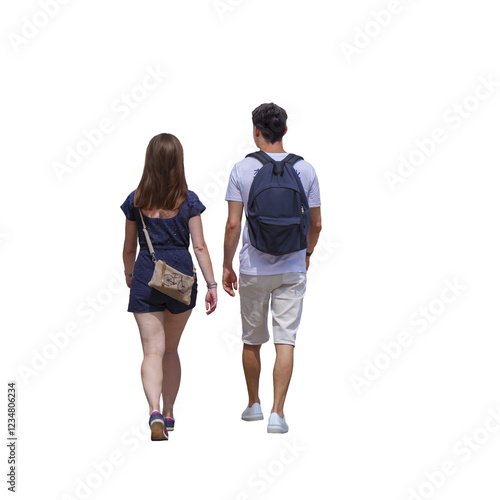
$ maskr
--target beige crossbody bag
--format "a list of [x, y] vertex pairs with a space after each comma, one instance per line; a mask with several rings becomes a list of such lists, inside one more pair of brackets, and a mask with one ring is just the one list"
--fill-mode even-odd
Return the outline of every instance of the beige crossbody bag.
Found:
[[192, 288], [196, 279], [196, 269], [193, 264], [193, 276], [187, 275], [170, 266], [164, 261], [156, 259], [154, 249], [142, 215], [142, 210], [139, 209], [140, 214], [150, 254], [155, 266], [152, 278], [148, 285], [153, 288], [187, 305], [191, 304], [191, 298]]

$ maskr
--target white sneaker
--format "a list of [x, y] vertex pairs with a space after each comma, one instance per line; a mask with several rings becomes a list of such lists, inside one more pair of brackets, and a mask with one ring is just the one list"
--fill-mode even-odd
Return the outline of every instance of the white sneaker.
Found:
[[281, 419], [277, 413], [271, 413], [268, 423], [267, 430], [268, 433], [284, 433], [288, 432], [288, 426], [285, 420], [285, 415]]
[[260, 404], [256, 402], [251, 406], [253, 407], [247, 407], [244, 411], [241, 416], [242, 419], [246, 421], [250, 421], [263, 420], [263, 415]]

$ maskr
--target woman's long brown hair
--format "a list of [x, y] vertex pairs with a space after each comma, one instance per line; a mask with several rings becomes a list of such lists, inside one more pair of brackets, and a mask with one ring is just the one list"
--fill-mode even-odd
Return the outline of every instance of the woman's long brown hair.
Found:
[[152, 138], [149, 143], [146, 151], [145, 164], [142, 177], [134, 195], [134, 206], [148, 210], [178, 210], [187, 198], [188, 188], [185, 177], [182, 144], [173, 134], [162, 133]]

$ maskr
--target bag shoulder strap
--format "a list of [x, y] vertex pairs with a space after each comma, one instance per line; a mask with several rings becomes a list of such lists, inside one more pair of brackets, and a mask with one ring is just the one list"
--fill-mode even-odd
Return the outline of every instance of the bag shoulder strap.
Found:
[[302, 182], [294, 167], [295, 163], [299, 161], [304, 159], [303, 157], [293, 154], [289, 154], [282, 162], [290, 167], [289, 171], [290, 171], [292, 175], [295, 179], [300, 193], [304, 204], [308, 204], [307, 196], [306, 196]]
[[153, 262], [156, 262], [156, 258], [153, 246], [143, 218], [142, 209], [138, 208], [140, 215], [143, 227], [143, 228], [147, 242], [149, 251], [151, 255]]
[[290, 153], [282, 160], [283, 163], [288, 164], [292, 166], [299, 161], [304, 159], [303, 157]]
[[303, 157], [290, 153], [282, 160], [278, 162], [272, 158], [267, 154], [263, 151], [259, 150], [259, 151], [246, 155], [246, 157], [252, 157], [256, 159], [265, 165], [269, 163], [273, 164], [273, 172], [277, 175], [282, 175], [284, 170], [284, 165], [288, 164], [293, 167], [294, 164], [303, 159]]
[[276, 163], [274, 159], [272, 158], [262, 150], [257, 151], [252, 153], [250, 153], [245, 157], [252, 157], [256, 159], [262, 163], [264, 165], [270, 163], [274, 165]]
[[300, 156], [293, 154], [290, 153], [280, 162], [278, 172], [274, 172], [282, 175], [284, 171], [285, 165], [289, 165], [295, 174], [296, 174], [295, 169], [294, 171], [293, 167], [299, 160], [303, 160], [304, 159]]

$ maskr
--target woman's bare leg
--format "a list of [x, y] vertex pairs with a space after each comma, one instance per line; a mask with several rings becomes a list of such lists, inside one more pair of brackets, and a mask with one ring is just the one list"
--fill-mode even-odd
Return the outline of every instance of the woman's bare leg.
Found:
[[191, 310], [178, 314], [173, 314], [166, 310], [164, 312], [164, 339], [165, 349], [163, 359], [163, 382], [162, 387], [163, 409], [162, 413], [164, 417], [173, 418], [173, 408], [180, 384], [181, 374], [181, 370], [180, 361], [177, 350], [182, 333], [192, 311]]
[[162, 359], [164, 354], [165, 346], [164, 317], [162, 312], [153, 312], [149, 313], [133, 313], [139, 328], [143, 350], [144, 357], [141, 367], [141, 375], [143, 386], [149, 406], [149, 413], [160, 408], [160, 396], [162, 388]]

